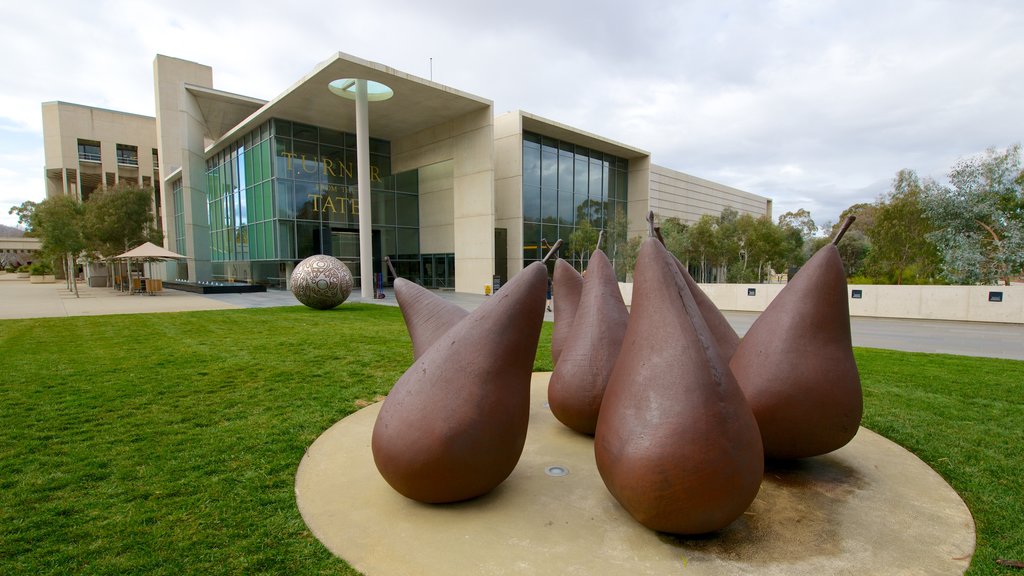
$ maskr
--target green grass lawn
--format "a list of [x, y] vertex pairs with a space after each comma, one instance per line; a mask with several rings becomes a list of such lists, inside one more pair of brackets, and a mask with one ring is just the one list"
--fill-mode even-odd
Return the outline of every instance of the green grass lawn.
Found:
[[[398, 308], [350, 303], [328, 313], [301, 307], [182, 313], [0, 321], [0, 534], [0, 574], [214, 574], [355, 574], [323, 548], [305, 528], [294, 502], [294, 474], [306, 448], [326, 429], [357, 408], [356, 402], [384, 395], [411, 362], [411, 348]], [[911, 449], [943, 475], [966, 500], [978, 524], [978, 547], [971, 574], [1015, 572], [996, 564], [996, 558], [1024, 560], [1024, 490], [1020, 469], [1024, 439], [1024, 362], [858, 349], [857, 356], [864, 385], [867, 426]], [[546, 324], [535, 370], [550, 370], [550, 326]]]

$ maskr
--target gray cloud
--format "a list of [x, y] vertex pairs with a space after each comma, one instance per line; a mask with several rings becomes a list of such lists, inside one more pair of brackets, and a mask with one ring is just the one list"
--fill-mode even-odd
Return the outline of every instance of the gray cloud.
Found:
[[[0, 40], [6, 53], [27, 55], [0, 63], [7, 85], [0, 97], [0, 126], [15, 126], [35, 136], [22, 149], [41, 148], [40, 102], [58, 99], [152, 115], [152, 58], [162, 53], [212, 65], [216, 87], [269, 100], [333, 52], [342, 51], [492, 99], [497, 112], [520, 108], [651, 151], [654, 162], [774, 198], [776, 214], [806, 207], [820, 223], [835, 219], [849, 204], [874, 200], [902, 167], [940, 178], [959, 157], [1021, 140], [1024, 58], [1024, 8], [1015, 1], [958, 2], [929, 0], [844, 2], [834, 1], [614, 2], [603, 0], [584, 4], [526, 0], [514, 4], [440, 0], [428, 3], [404, 0], [381, 3], [250, 3], [246, 11], [214, 10], [202, 1], [57, 3], [51, 11], [31, 3], [4, 7]], [[41, 154], [34, 166], [3, 165], [4, 184], [25, 200], [42, 198]]]

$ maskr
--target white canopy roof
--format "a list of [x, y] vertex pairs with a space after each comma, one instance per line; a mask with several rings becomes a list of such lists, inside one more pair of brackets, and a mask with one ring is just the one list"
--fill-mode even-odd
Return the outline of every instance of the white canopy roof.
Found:
[[114, 259], [180, 259], [186, 257], [149, 242], [144, 243], [120, 255], [114, 257]]

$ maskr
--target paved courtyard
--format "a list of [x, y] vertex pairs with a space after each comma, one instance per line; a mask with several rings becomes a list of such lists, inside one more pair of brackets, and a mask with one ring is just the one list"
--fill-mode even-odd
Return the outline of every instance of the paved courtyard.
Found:
[[[110, 288], [92, 288], [79, 285], [79, 297], [67, 290], [63, 282], [52, 284], [33, 284], [12, 274], [2, 274], [0, 278], [0, 319], [164, 312], [268, 307], [301, 305], [289, 291], [270, 290], [266, 293], [202, 295], [169, 289], [152, 296], [144, 294], [129, 295]], [[853, 317], [851, 325], [854, 346], [918, 352], [942, 353], [1024, 360], [1024, 324], [1010, 324]], [[725, 311], [725, 316], [741, 336], [757, 318], [758, 313]], [[488, 296], [441, 291], [439, 295], [471, 310], [485, 300]], [[389, 290], [386, 299], [371, 301], [383, 305], [397, 305]], [[354, 292], [349, 302], [361, 302], [359, 294]], [[549, 312], [546, 320], [553, 320]]]

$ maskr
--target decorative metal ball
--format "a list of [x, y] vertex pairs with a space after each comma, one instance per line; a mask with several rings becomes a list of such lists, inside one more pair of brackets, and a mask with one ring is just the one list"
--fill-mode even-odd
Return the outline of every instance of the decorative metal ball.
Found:
[[353, 277], [347, 266], [335, 257], [326, 255], [314, 255], [303, 260], [295, 267], [291, 275], [291, 290], [296, 298], [303, 304], [312, 308], [324, 310], [333, 308], [341, 304], [350, 296], [353, 286]]

